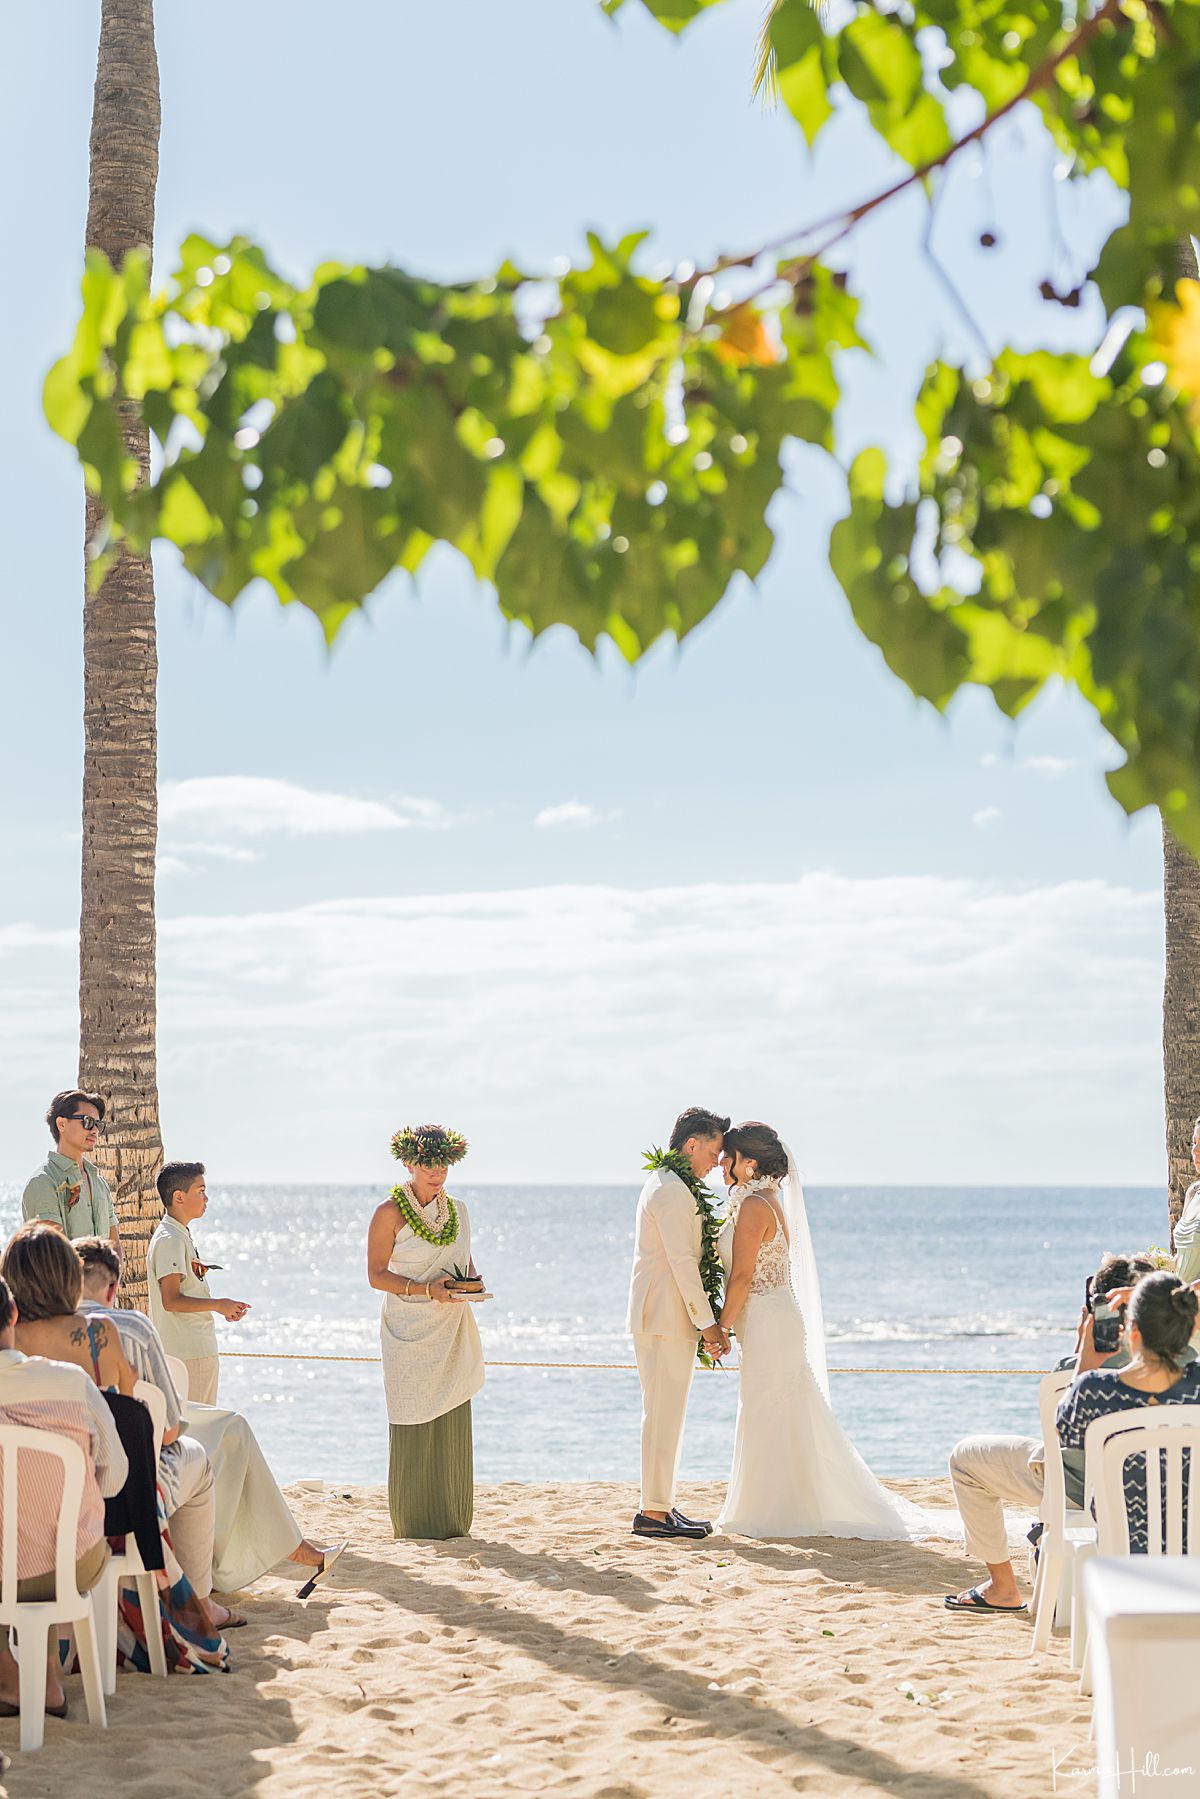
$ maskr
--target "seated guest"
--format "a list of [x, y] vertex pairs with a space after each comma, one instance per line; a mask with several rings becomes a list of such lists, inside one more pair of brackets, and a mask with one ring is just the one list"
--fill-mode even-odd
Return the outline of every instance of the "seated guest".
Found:
[[219, 1364], [214, 1312], [233, 1322], [242, 1320], [249, 1308], [245, 1302], [212, 1297], [206, 1280], [207, 1266], [198, 1259], [189, 1226], [204, 1214], [207, 1206], [204, 1165], [199, 1162], [167, 1162], [156, 1183], [165, 1216], [151, 1239], [147, 1255], [148, 1311], [167, 1353], [187, 1363], [189, 1378], [187, 1398], [214, 1406], [217, 1399]]
[[52, 1100], [45, 1117], [55, 1148], [25, 1186], [21, 1214], [26, 1221], [39, 1219], [58, 1223], [68, 1238], [96, 1234], [107, 1236], [120, 1251], [120, 1240], [110, 1189], [92, 1159], [105, 1126], [105, 1104], [103, 1099], [77, 1089], [60, 1092]]
[[15, 1345], [26, 1355], [73, 1363], [92, 1376], [98, 1388], [112, 1388], [130, 1397], [137, 1377], [122, 1350], [118, 1335], [102, 1320], [90, 1329], [76, 1311], [82, 1280], [82, 1268], [76, 1252], [58, 1225], [33, 1219], [21, 1225], [9, 1241], [0, 1264], [20, 1312]]
[[[159, 1462], [159, 1477], [174, 1550], [195, 1592], [204, 1599], [212, 1594], [215, 1503], [213, 1471], [205, 1450], [194, 1438], [182, 1434], [183, 1422], [179, 1400], [157, 1331], [143, 1313], [133, 1310], [117, 1311], [114, 1306], [121, 1271], [121, 1260], [110, 1242], [97, 1236], [76, 1239], [72, 1245], [82, 1264], [82, 1295], [78, 1313], [90, 1324], [114, 1336], [137, 1377], [158, 1388], [165, 1398], [167, 1422]], [[235, 1622], [223, 1607], [214, 1607], [215, 1621], [225, 1629]]]
[[[127, 1477], [127, 1462], [108, 1408], [95, 1385], [81, 1369], [56, 1360], [28, 1357], [16, 1348], [13, 1334], [19, 1313], [6, 1283], [0, 1278], [0, 1421], [67, 1436], [84, 1451], [85, 1476], [76, 1543], [76, 1577], [80, 1591], [91, 1591], [103, 1575], [110, 1553], [104, 1534], [104, 1499], [120, 1491]], [[35, 1603], [56, 1597], [54, 1567], [62, 1480], [57, 1465], [24, 1453], [20, 1454], [17, 1563], [18, 1599]], [[19, 1715], [19, 1672], [5, 1632], [0, 1633], [0, 1716]], [[56, 1718], [68, 1715], [56, 1649], [47, 1657], [46, 1710]]]
[[[5, 1248], [0, 1267], [17, 1307], [16, 1346], [27, 1354], [56, 1355], [91, 1375], [100, 1391], [112, 1387], [131, 1397], [136, 1376], [121, 1348], [119, 1336], [106, 1319], [87, 1319], [77, 1312], [82, 1290], [82, 1262], [57, 1225], [32, 1221], [21, 1226]], [[177, 1558], [168, 1534], [165, 1507], [160, 1487], [158, 1498], [164, 1569], [156, 1573], [161, 1617], [144, 1621], [133, 1603], [121, 1606], [127, 1640], [121, 1644], [124, 1659], [139, 1667], [149, 1668], [145, 1630], [162, 1629], [169, 1665], [188, 1672], [205, 1672], [228, 1667], [228, 1651], [220, 1632], [228, 1625], [242, 1622], [194, 1591]]]
[[[1177, 1275], [1165, 1270], [1146, 1275], [1133, 1289], [1123, 1330], [1129, 1360], [1119, 1371], [1113, 1371], [1094, 1347], [1091, 1317], [1085, 1323], [1076, 1359], [1076, 1378], [1058, 1406], [1057, 1430], [1064, 1449], [1082, 1450], [1088, 1426], [1097, 1419], [1120, 1412], [1136, 1413], [1168, 1403], [1193, 1404], [1200, 1402], [1200, 1363], [1189, 1359], [1190, 1340], [1196, 1328], [1198, 1305], [1196, 1294]], [[1145, 1454], [1130, 1458], [1124, 1469], [1124, 1492], [1128, 1515], [1130, 1553], [1147, 1554], [1148, 1542]], [[1183, 1451], [1183, 1534], [1187, 1541], [1188, 1450]]]
[[[283, 1559], [314, 1569], [319, 1577], [333, 1561], [336, 1551], [321, 1549], [301, 1535], [247, 1421], [239, 1413], [185, 1401], [182, 1409], [165, 1360], [163, 1346], [154, 1325], [141, 1313], [117, 1307], [121, 1266], [110, 1245], [98, 1237], [74, 1243], [84, 1268], [82, 1311], [93, 1320], [102, 1319], [117, 1331], [126, 1354], [140, 1377], [161, 1388], [167, 1401], [169, 1429], [161, 1459], [172, 1529], [179, 1557], [198, 1591], [240, 1590]], [[180, 1490], [180, 1476], [169, 1464], [183, 1456], [192, 1468], [198, 1456], [210, 1473], [206, 1587], [201, 1586], [191, 1571], [179, 1523], [180, 1513], [172, 1510], [170, 1492]]]
[[[1041, 1506], [1044, 1489], [1044, 1446], [1040, 1441], [1017, 1435], [991, 1434], [965, 1437], [953, 1449], [948, 1463], [956, 1501], [963, 1522], [967, 1554], [986, 1563], [988, 1580], [945, 1600], [948, 1610], [1024, 1612], [1025, 1608], [1010, 1557], [1004, 1514], [1005, 1502], [1033, 1510]], [[1092, 1292], [1096, 1297], [1109, 1297], [1149, 1272], [1153, 1266], [1145, 1257], [1121, 1257], [1106, 1254], [1092, 1279]], [[1082, 1450], [1063, 1453], [1064, 1482], [1069, 1505], [1083, 1505], [1084, 1461]], [[1105, 1361], [1109, 1368], [1121, 1367], [1129, 1358], [1121, 1347]], [[1076, 1341], [1077, 1354], [1086, 1324], [1090, 1331], [1091, 1315], [1085, 1308], [1081, 1314]], [[1075, 1366], [1075, 1354], [1057, 1363], [1059, 1369]]]

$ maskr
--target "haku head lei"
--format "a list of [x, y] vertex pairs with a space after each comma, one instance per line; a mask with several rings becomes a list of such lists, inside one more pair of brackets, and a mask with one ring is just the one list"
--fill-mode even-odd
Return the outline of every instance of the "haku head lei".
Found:
[[464, 1158], [468, 1151], [468, 1142], [462, 1135], [450, 1128], [436, 1124], [424, 1124], [416, 1126], [405, 1126], [396, 1132], [391, 1141], [391, 1154], [409, 1167], [437, 1167], [454, 1165]]

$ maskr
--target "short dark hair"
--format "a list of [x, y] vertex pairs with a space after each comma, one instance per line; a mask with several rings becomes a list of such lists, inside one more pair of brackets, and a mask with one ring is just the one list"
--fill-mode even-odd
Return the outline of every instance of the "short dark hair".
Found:
[[673, 1150], [680, 1150], [690, 1138], [708, 1138], [724, 1134], [730, 1127], [730, 1118], [700, 1107], [689, 1107], [680, 1114], [672, 1130], [669, 1147]]
[[106, 1277], [106, 1285], [114, 1279], [120, 1281], [121, 1265], [119, 1254], [110, 1240], [96, 1236], [74, 1239], [73, 1246], [83, 1266], [85, 1281], [96, 1269], [102, 1269]]
[[1140, 1332], [1145, 1348], [1177, 1368], [1184, 1366], [1189, 1343], [1196, 1327], [1199, 1306], [1195, 1292], [1176, 1274], [1166, 1270], [1158, 1270], [1143, 1277], [1135, 1288], [1129, 1304], [1129, 1320]]
[[79, 1089], [63, 1090], [55, 1095], [46, 1114], [46, 1122], [56, 1145], [61, 1140], [57, 1125], [57, 1119], [71, 1116], [80, 1103], [87, 1103], [96, 1107], [99, 1117], [103, 1120], [106, 1113], [105, 1101], [98, 1095], [92, 1094]]
[[194, 1181], [207, 1172], [203, 1162], [175, 1161], [166, 1163], [157, 1178], [156, 1185], [163, 1211], [169, 1211], [175, 1193], [188, 1189]]
[[6, 1246], [0, 1268], [23, 1319], [32, 1322], [73, 1314], [78, 1308], [82, 1286], [82, 1264], [71, 1243], [56, 1223], [33, 1219], [20, 1226]]
[[1092, 1278], [1092, 1292], [1102, 1297], [1117, 1289], [1132, 1286], [1145, 1275], [1154, 1271], [1155, 1264], [1145, 1255], [1122, 1255], [1106, 1252]]
[[776, 1131], [771, 1127], [759, 1121], [747, 1121], [726, 1131], [724, 1145], [727, 1152], [737, 1153], [756, 1162], [758, 1174], [781, 1180], [787, 1173], [787, 1153]]
[[6, 1282], [0, 1277], [0, 1331], [6, 1331], [13, 1321], [14, 1303], [10, 1291]]

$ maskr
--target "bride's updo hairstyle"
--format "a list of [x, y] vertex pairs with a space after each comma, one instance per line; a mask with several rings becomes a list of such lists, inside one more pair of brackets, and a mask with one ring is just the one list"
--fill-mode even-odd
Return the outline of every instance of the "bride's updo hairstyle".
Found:
[[776, 1131], [762, 1122], [748, 1121], [725, 1131], [723, 1148], [727, 1152], [735, 1152], [755, 1163], [759, 1175], [781, 1180], [787, 1175], [787, 1154]]
[[1137, 1283], [1129, 1304], [1129, 1321], [1138, 1329], [1147, 1350], [1177, 1368], [1183, 1367], [1189, 1342], [1196, 1328], [1198, 1306], [1197, 1295], [1171, 1271], [1162, 1270], [1145, 1276]]

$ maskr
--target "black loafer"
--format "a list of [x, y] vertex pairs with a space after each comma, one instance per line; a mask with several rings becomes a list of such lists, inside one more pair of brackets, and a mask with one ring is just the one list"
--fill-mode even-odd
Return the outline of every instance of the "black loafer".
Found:
[[706, 1527], [684, 1523], [672, 1514], [665, 1521], [652, 1518], [640, 1511], [633, 1520], [632, 1533], [643, 1537], [673, 1540], [703, 1540], [708, 1534]]
[[677, 1509], [673, 1507], [672, 1516], [677, 1523], [688, 1528], [700, 1530], [707, 1536], [714, 1534], [714, 1526], [710, 1521], [696, 1520], [690, 1519]]

